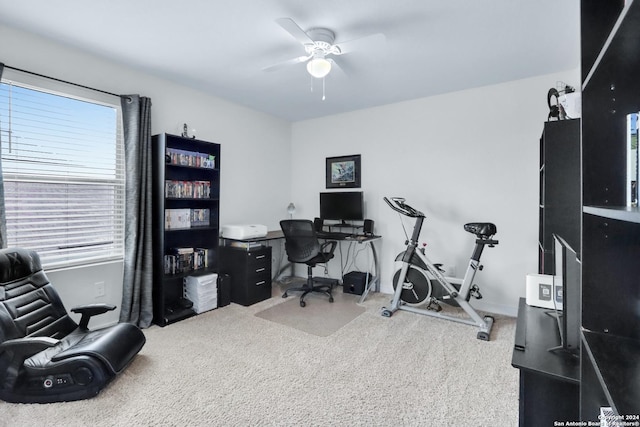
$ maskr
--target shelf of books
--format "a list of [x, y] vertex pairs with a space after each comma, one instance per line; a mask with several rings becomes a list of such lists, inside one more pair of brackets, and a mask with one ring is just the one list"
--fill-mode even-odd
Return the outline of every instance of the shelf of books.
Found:
[[154, 217], [160, 226], [154, 228], [154, 322], [162, 326], [196, 314], [183, 291], [185, 278], [217, 272], [217, 253], [219, 229], [220, 157], [220, 145], [210, 142], [166, 134], [153, 136], [152, 152], [154, 157], [153, 177], [154, 183], [153, 203], [154, 207]]

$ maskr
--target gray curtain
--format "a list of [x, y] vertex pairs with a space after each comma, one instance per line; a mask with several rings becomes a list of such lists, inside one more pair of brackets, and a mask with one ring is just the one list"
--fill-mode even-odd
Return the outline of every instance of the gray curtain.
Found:
[[[2, 152], [1, 133], [0, 134], [0, 248], [6, 248], [7, 243], [6, 240], [7, 236], [6, 231], [6, 219], [4, 197], [4, 188], [2, 168], [2, 163], [1, 156]], [[0, 79], [1, 79], [4, 67], [4, 63], [0, 63]]]
[[125, 239], [123, 300], [121, 306], [120, 321], [135, 324], [143, 329], [151, 325], [153, 314], [152, 289], [152, 200], [151, 139], [151, 99], [137, 95], [123, 95], [121, 99], [123, 118], [126, 176]]

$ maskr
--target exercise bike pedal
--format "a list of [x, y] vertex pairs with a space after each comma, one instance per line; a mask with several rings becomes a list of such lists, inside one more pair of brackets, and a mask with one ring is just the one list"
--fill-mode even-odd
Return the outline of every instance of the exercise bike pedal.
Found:
[[435, 298], [431, 298], [430, 302], [429, 303], [426, 308], [428, 309], [426, 310], [430, 310], [438, 312], [442, 311], [442, 307], [441, 306]]
[[473, 285], [470, 290], [470, 295], [475, 298], [477, 299], [481, 299], [483, 298], [481, 292], [480, 294], [479, 288], [477, 285]]

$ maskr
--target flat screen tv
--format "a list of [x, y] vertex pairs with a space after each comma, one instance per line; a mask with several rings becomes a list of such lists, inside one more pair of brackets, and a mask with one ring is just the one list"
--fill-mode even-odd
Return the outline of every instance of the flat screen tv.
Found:
[[560, 345], [551, 349], [553, 351], [565, 351], [574, 354], [579, 353], [580, 333], [580, 327], [581, 323], [580, 312], [581, 263], [576, 253], [566, 241], [560, 236], [553, 234], [555, 271], [553, 278], [553, 283], [555, 311], [555, 316], [557, 320], [560, 338]]
[[324, 220], [337, 220], [341, 221], [360, 220], [364, 220], [364, 212], [363, 191], [342, 191], [338, 192], [320, 192], [320, 218]]

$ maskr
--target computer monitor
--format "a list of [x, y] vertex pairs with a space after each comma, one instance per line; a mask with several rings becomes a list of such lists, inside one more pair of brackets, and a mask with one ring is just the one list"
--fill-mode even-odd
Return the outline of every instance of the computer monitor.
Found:
[[364, 200], [362, 191], [342, 191], [338, 192], [320, 192], [320, 218], [323, 220], [336, 220], [340, 221], [359, 220], [364, 220]]
[[562, 237], [553, 233], [555, 270], [553, 280], [555, 315], [558, 321], [558, 327], [560, 334], [560, 345], [550, 350], [562, 350], [574, 354], [579, 353], [580, 333], [580, 297], [581, 275], [581, 264], [576, 253]]

